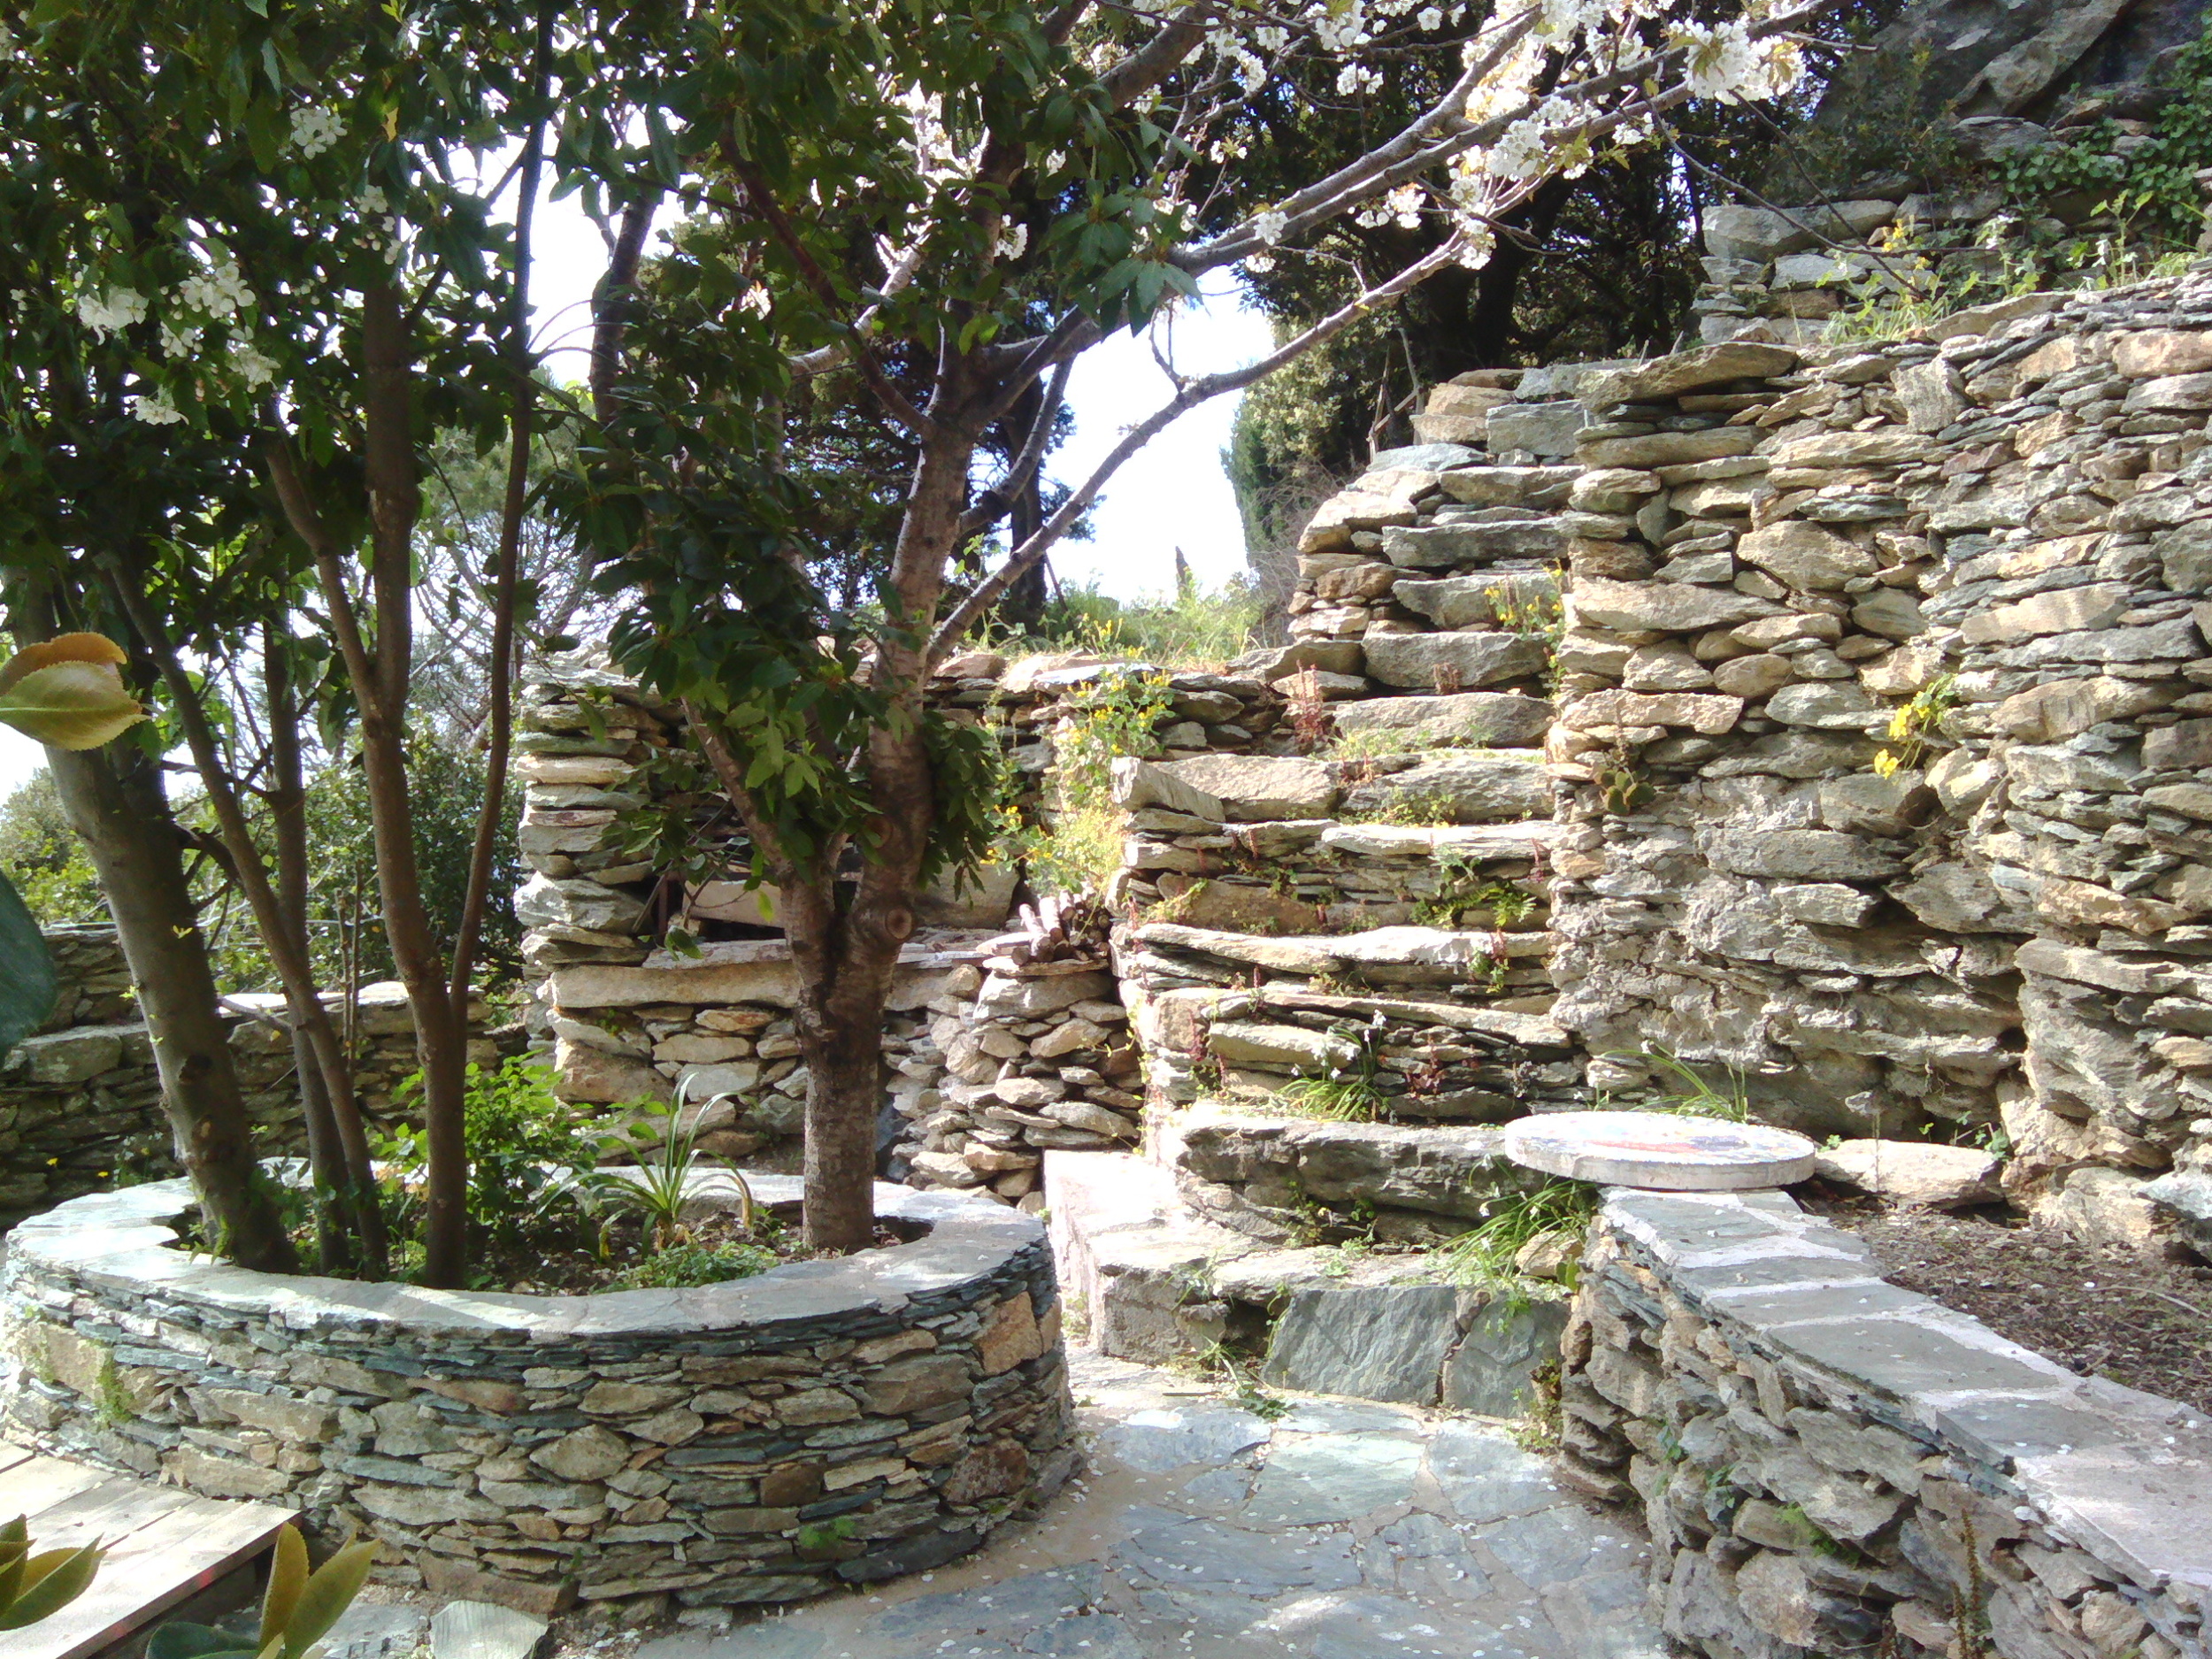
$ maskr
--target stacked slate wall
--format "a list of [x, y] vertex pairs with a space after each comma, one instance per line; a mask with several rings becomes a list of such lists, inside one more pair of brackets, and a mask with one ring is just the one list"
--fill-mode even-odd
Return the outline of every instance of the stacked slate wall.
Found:
[[[150, 1042], [136, 1006], [119, 941], [112, 926], [87, 925], [44, 929], [60, 979], [57, 1006], [43, 1026], [0, 1061], [0, 1230], [63, 1199], [99, 1189], [120, 1176], [145, 1180], [178, 1172]], [[289, 1033], [280, 1024], [283, 998], [257, 992], [225, 999], [231, 1045], [258, 1143], [271, 1154], [299, 1154], [304, 1148]], [[396, 1115], [397, 1086], [418, 1068], [412, 1023], [403, 987], [382, 981], [361, 988], [353, 1013], [355, 1079], [361, 1108], [375, 1121]], [[480, 1033], [472, 1040], [472, 1057], [495, 1062], [498, 1045]]]

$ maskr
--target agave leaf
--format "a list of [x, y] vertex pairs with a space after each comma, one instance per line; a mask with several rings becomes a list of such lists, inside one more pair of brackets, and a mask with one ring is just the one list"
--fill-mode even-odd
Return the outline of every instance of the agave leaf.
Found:
[[358, 1594], [375, 1557], [376, 1547], [373, 1542], [358, 1542], [341, 1549], [307, 1580], [284, 1634], [282, 1659], [303, 1659], [307, 1649], [328, 1631]]
[[0, 1612], [0, 1629], [17, 1629], [36, 1623], [71, 1602], [90, 1585], [102, 1560], [103, 1548], [96, 1541], [75, 1550], [53, 1551], [29, 1560], [25, 1565], [25, 1586], [11, 1606]]
[[40, 741], [67, 749], [87, 749], [104, 744], [148, 716], [139, 703], [127, 693], [113, 664], [63, 661], [32, 670], [0, 694], [0, 723], [7, 724]]
[[288, 1524], [278, 1532], [273, 1554], [270, 1576], [264, 1603], [257, 1646], [265, 1647], [280, 1639], [294, 1616], [302, 1592], [309, 1578], [309, 1563], [304, 1541], [296, 1527]]
[[127, 660], [123, 649], [109, 638], [95, 633], [73, 633], [23, 649], [0, 667], [0, 692], [4, 692], [34, 671], [59, 663], [76, 663], [122, 664]]

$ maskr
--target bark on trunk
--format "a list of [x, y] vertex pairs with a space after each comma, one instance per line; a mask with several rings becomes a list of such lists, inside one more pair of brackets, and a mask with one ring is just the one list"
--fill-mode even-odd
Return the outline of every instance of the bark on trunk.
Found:
[[273, 1188], [256, 1164], [250, 1130], [211, 972], [157, 763], [134, 746], [112, 745], [103, 750], [73, 752], [48, 749], [48, 764], [72, 827], [84, 840], [118, 929], [154, 1052], [176, 1151], [200, 1196], [210, 1225], [238, 1265], [270, 1272], [296, 1272], [299, 1265]]
[[265, 664], [270, 728], [271, 787], [266, 791], [275, 854], [278, 924], [284, 931], [286, 949], [302, 966], [297, 981], [287, 975], [288, 1015], [304, 1111], [310, 1123], [324, 1113], [335, 1143], [316, 1165], [317, 1179], [334, 1194], [341, 1223], [358, 1243], [368, 1278], [380, 1280], [388, 1272], [388, 1244], [364, 1124], [354, 1091], [351, 1045], [342, 1040], [312, 975], [312, 949], [309, 930], [310, 866], [298, 701], [287, 651], [273, 624], [265, 633]]
[[412, 429], [411, 366], [402, 294], [386, 283], [364, 293], [365, 470], [371, 515], [375, 653], [373, 675], [356, 687], [362, 704], [362, 745], [386, 933], [400, 978], [410, 996], [421, 1069], [427, 1160], [424, 1231], [426, 1284], [438, 1287], [460, 1288], [466, 1274], [465, 1015], [449, 994], [446, 961], [427, 917], [416, 856], [405, 751], [405, 722], [411, 659], [412, 534], [421, 506]]

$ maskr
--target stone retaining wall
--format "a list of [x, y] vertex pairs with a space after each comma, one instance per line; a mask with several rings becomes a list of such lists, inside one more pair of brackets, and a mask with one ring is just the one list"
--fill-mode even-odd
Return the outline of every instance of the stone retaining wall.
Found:
[[2177, 1403], [2075, 1374], [1999, 1338], [1976, 1321], [1882, 1281], [1860, 1240], [1800, 1211], [1785, 1194], [1666, 1194], [1613, 1190], [1594, 1227], [1563, 1352], [1564, 1470], [1592, 1495], [1640, 1505], [1652, 1540], [1652, 1597], [1669, 1635], [1709, 1659], [1803, 1659], [1809, 1655], [1986, 1653], [2008, 1659], [2203, 1659], [2212, 1578], [2212, 1425]]
[[[2204, 274], [2089, 295], [2026, 296], [2002, 316], [1954, 319], [1942, 338], [1826, 352], [1785, 374], [1728, 355], [1779, 349], [1730, 344], [1615, 375], [1584, 394], [1603, 425], [1584, 428], [1578, 499], [1613, 505], [1617, 529], [1575, 542], [1554, 768], [1567, 825], [1555, 846], [1558, 1018], [1600, 1054], [1646, 1041], [1743, 1071], [1761, 1110], [1818, 1132], [1957, 1134], [2001, 1124], [2013, 1195], [2092, 1236], [2147, 1242], [2157, 1198], [2200, 1226], [2212, 1212], [2206, 1164], [2212, 989], [2199, 983], [2212, 888], [2205, 885], [2212, 663], [2198, 617], [2212, 573], [2197, 551], [2212, 515], [2202, 371], [2212, 366], [2212, 282]], [[1670, 412], [1713, 404], [1722, 426], [1687, 433]], [[1631, 1069], [1598, 1062], [1593, 1081], [1620, 1084]]]
[[[1054, 1268], [1040, 1223], [996, 1205], [879, 1186], [878, 1215], [924, 1231], [918, 1241], [856, 1256], [787, 1265], [753, 1279], [695, 1289], [542, 1298], [253, 1274], [171, 1249], [185, 1184], [172, 1182], [77, 1199], [16, 1229], [4, 1277], [6, 1341], [19, 1361], [1, 1401], [10, 1432], [42, 1449], [224, 1495], [293, 1506], [325, 1540], [359, 1526], [381, 1542], [390, 1578], [549, 1613], [580, 1599], [639, 1603], [632, 1611], [790, 1601], [950, 1561], [1064, 1478], [1073, 1458]], [[757, 1194], [769, 1205], [795, 1202], [797, 1180], [764, 1175]]]
[[[142, 1179], [172, 1176], [178, 1169], [149, 1037], [131, 995], [129, 974], [115, 930], [104, 925], [43, 929], [58, 969], [59, 996], [47, 1024], [0, 1060], [0, 1231], [58, 1201], [98, 1189], [121, 1173]], [[225, 999], [233, 1050], [258, 1145], [269, 1155], [300, 1153], [304, 1148], [289, 1033], [281, 1025], [283, 997], [256, 992]], [[391, 1119], [398, 1085], [419, 1068], [412, 1023], [403, 988], [395, 981], [362, 987], [353, 1013], [356, 1085], [362, 1109], [377, 1121]], [[472, 1042], [472, 1058], [495, 1064], [500, 1048], [490, 1035], [480, 1034]]]

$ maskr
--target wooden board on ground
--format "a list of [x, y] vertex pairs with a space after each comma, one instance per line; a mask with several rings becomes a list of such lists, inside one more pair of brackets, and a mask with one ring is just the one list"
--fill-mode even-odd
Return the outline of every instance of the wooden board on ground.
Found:
[[208, 1499], [147, 1480], [111, 1473], [0, 1442], [0, 1520], [25, 1513], [35, 1549], [76, 1547], [100, 1538], [108, 1546], [100, 1571], [88, 1590], [56, 1616], [5, 1638], [6, 1659], [90, 1659], [265, 1551], [292, 1512], [265, 1504]]

